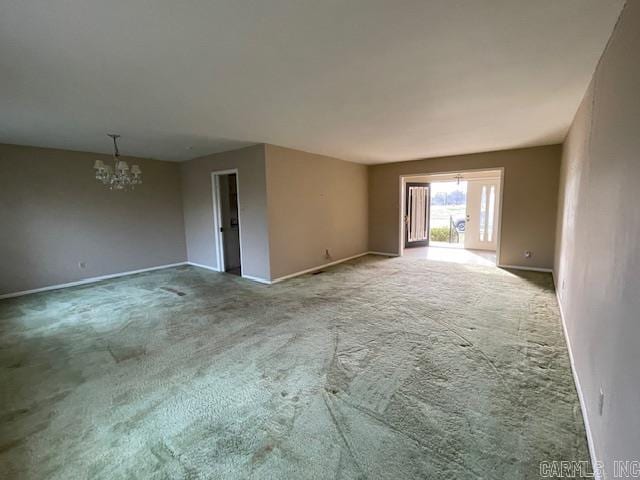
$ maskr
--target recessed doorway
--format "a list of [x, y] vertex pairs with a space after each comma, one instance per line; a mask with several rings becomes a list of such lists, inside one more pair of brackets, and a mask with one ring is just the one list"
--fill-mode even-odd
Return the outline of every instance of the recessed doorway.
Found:
[[236, 169], [232, 170], [212, 173], [213, 200], [214, 210], [214, 221], [217, 261], [219, 271], [241, 276], [242, 267], [239, 197], [238, 174]]
[[402, 247], [401, 254], [415, 258], [424, 258], [441, 261], [486, 265], [496, 265], [499, 252], [499, 224], [501, 208], [501, 196], [502, 170], [475, 170], [402, 177]]

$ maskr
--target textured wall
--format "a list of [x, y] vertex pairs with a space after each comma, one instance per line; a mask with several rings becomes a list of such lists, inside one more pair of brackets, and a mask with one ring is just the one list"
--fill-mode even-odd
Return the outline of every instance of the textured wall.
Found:
[[[564, 145], [561, 173], [555, 273], [568, 333], [592, 431], [596, 457], [605, 462], [608, 479], [613, 475], [612, 460], [638, 460], [640, 452], [640, 418], [637, 413], [640, 401], [640, 276], [640, 194], [640, 64], [637, 59], [640, 48], [640, 1], [634, 0], [628, 2], [601, 60]], [[603, 415], [599, 414], [599, 389], [605, 393]]]
[[[504, 168], [504, 180], [500, 260], [500, 264], [552, 269], [553, 263], [559, 168], [561, 149], [559, 145], [428, 159], [372, 166], [369, 167], [369, 247], [372, 251], [399, 253], [400, 215], [399, 179], [401, 175], [446, 172], [461, 170]], [[527, 249], [534, 254], [530, 259], [524, 258], [523, 254]]]
[[[0, 295], [81, 280], [87, 278], [185, 261], [186, 255], [178, 164], [144, 159], [128, 159], [141, 165], [145, 182], [131, 192], [112, 192], [94, 179], [93, 163], [97, 158], [110, 163], [111, 156], [89, 153], [8, 145], [0, 145], [0, 251], [3, 255], [0, 270]], [[79, 268], [79, 262], [86, 262], [86, 269]]]
[[[368, 217], [367, 166], [291, 149], [266, 144], [267, 174], [267, 189], [269, 222], [271, 278], [274, 279], [368, 251]], [[328, 248], [331, 258], [327, 259], [324, 254]]]
[[210, 155], [182, 163], [182, 183], [186, 241], [189, 261], [211, 267], [218, 268], [214, 232], [211, 172], [238, 168], [238, 181], [240, 216], [242, 264], [242, 274], [266, 280], [270, 278], [265, 168], [265, 149], [263, 144], [250, 147]]

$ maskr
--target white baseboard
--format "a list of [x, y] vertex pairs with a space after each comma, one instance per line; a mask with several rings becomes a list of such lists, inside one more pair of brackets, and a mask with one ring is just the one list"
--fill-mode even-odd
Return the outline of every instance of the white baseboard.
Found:
[[[249, 280], [265, 284], [271, 284], [272, 282], [263, 278], [244, 274], [242, 274], [241, 277]], [[219, 273], [224, 273], [216, 267], [213, 267], [193, 262], [185, 262], [189, 265], [205, 269]]]
[[36, 293], [83, 285], [93, 283], [124, 276], [162, 269], [170, 268], [187, 264], [187, 262], [178, 262], [180, 263], [169, 264], [130, 271], [123, 272], [88, 278], [77, 281], [67, 283], [48, 286], [39, 288], [5, 294], [0, 295], [0, 299], [16, 297]]
[[[564, 313], [558, 290], [556, 287], [556, 297], [560, 312], [561, 322], [566, 343], [569, 356], [571, 369], [578, 396], [586, 432], [589, 452], [591, 459], [591, 463], [594, 470], [596, 480], [603, 480], [602, 473], [596, 469], [597, 458], [593, 436], [590, 424], [584, 396], [575, 364], [572, 346], [568, 332]], [[554, 284], [556, 283], [554, 273]]]
[[534, 271], [539, 272], [552, 273], [553, 272], [551, 268], [527, 267], [529, 266], [508, 265], [500, 264], [499, 263], [498, 268], [515, 269], [515, 270]]
[[213, 267], [202, 264], [197, 263], [188, 261], [186, 264], [197, 267], [209, 270], [216, 272], [222, 272], [217, 267]]
[[350, 260], [364, 256], [371, 252], [364, 252], [362, 253], [320, 265], [307, 269], [290, 274], [271, 280], [272, 284], [281, 282], [281, 281], [309, 273], [331, 266]]
[[260, 283], [269, 285], [273, 283], [272, 281], [259, 277], [257, 277], [249, 275], [242, 274], [242, 278], [243, 278]]
[[[374, 255], [379, 255], [392, 257], [398, 255], [396, 254], [377, 252], [372, 252], [369, 251], [327, 263], [314, 267], [276, 278], [277, 279], [269, 280], [262, 278], [244, 274], [242, 274], [242, 278], [269, 285], [281, 282], [285, 280], [309, 273], [350, 260], [364, 256], [369, 254]], [[219, 272], [216, 268], [203, 265], [192, 262], [186, 262], [191, 265]]]
[[[36, 293], [83, 285], [119, 277], [184, 265], [189, 265], [217, 272], [221, 272], [217, 268], [193, 262], [182, 262], [117, 273], [83, 279], [78, 281], [54, 285], [22, 291], [9, 293], [0, 295], [0, 299], [16, 297]], [[381, 252], [365, 252], [356, 255], [331, 262], [271, 280], [243, 274], [242, 278], [258, 282], [264, 284], [271, 284], [318, 270], [369, 254], [393, 257], [398, 255], [394, 254]]]

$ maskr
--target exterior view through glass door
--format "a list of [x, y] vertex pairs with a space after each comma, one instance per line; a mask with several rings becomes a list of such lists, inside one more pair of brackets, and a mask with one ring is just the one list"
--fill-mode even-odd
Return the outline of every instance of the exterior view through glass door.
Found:
[[457, 178], [456, 180], [434, 181], [430, 183], [431, 196], [430, 211], [430, 247], [450, 247], [463, 248], [464, 242], [467, 186], [467, 182]]
[[429, 244], [430, 192], [430, 187], [429, 183], [406, 183], [405, 190], [405, 214], [404, 218], [405, 226], [405, 247], [425, 246]]
[[466, 249], [487, 250], [491, 250], [495, 251], [497, 247], [498, 219], [498, 212], [500, 196], [500, 182], [499, 178], [483, 178], [476, 180], [469, 180], [467, 186], [467, 204], [464, 246]]

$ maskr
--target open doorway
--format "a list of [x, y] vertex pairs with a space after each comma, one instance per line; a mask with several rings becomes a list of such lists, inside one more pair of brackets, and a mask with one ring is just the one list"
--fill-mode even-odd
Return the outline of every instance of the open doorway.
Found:
[[237, 169], [228, 171], [212, 173], [213, 197], [218, 269], [220, 271], [240, 276], [242, 271], [241, 258], [240, 223], [238, 177]]
[[465, 171], [436, 174], [407, 176], [402, 178], [403, 202], [402, 255], [413, 257], [472, 264], [495, 265], [499, 252], [499, 224], [501, 205], [502, 170], [488, 170], [484, 171]]
[[463, 248], [465, 240], [467, 197], [467, 181], [449, 180], [447, 181], [435, 181], [431, 183], [430, 231], [429, 231], [430, 246], [452, 247]]

